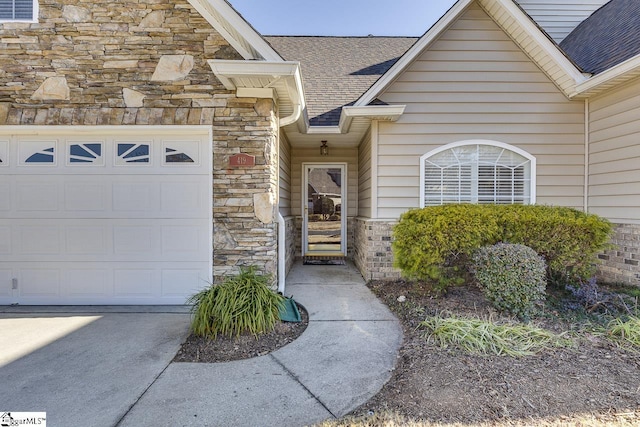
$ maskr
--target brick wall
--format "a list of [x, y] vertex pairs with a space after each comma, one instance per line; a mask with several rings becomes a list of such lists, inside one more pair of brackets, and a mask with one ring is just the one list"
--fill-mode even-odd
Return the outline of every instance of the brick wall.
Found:
[[[275, 201], [278, 163], [276, 146], [278, 138], [277, 115], [273, 100], [237, 97], [225, 89], [213, 74], [206, 60], [213, 59], [243, 59], [186, 1], [82, 0], [40, 0], [39, 23], [0, 23], [0, 125], [211, 125], [213, 132], [214, 174], [213, 178], [214, 254], [214, 274], [216, 281], [223, 275], [237, 272], [241, 265], [256, 265], [264, 271], [275, 275], [277, 263], [277, 224], [275, 216]], [[249, 169], [228, 169], [228, 157], [236, 152], [256, 156], [256, 166]]]
[[392, 230], [396, 222], [390, 221], [383, 221], [369, 220], [365, 218], [356, 218], [354, 225], [354, 262], [361, 273], [366, 280], [393, 280], [401, 277], [400, 271], [393, 267], [393, 255], [391, 246], [392, 238]]
[[614, 227], [614, 233], [611, 242], [615, 247], [598, 256], [601, 262], [598, 268], [598, 276], [601, 281], [614, 283], [616, 282], [640, 286], [640, 225], [622, 224], [616, 224]]
[[291, 216], [285, 218], [286, 236], [286, 240], [285, 244], [286, 246], [285, 268], [287, 273], [290, 271], [296, 258], [296, 238], [297, 234], [295, 217]]

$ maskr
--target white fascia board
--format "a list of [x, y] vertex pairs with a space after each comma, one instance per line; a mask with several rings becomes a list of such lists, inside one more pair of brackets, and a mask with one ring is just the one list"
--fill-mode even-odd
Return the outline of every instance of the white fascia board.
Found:
[[637, 77], [637, 75], [640, 71], [640, 55], [637, 55], [593, 77], [578, 85], [576, 88], [577, 94], [582, 94], [593, 90], [597, 90], [600, 85], [606, 84], [614, 80], [619, 79], [624, 80], [626, 76], [625, 75], [629, 73], [634, 73], [628, 77], [631, 78]]
[[396, 121], [404, 112], [406, 105], [372, 105], [370, 106], [347, 106], [342, 108], [340, 119], [338, 127], [340, 128], [342, 133], [348, 133], [352, 121], [354, 117], [361, 117], [389, 121]]
[[215, 74], [229, 77], [254, 76], [270, 76], [274, 78], [286, 76], [292, 76], [300, 78], [300, 63], [293, 61], [279, 61], [275, 62], [269, 61], [253, 61], [231, 60], [221, 60], [213, 59], [207, 61]]
[[422, 37], [382, 76], [354, 103], [355, 107], [362, 106], [366, 106], [383, 92], [424, 50], [428, 46], [448, 28], [451, 24], [474, 0], [458, 0]]
[[[579, 70], [566, 56], [557, 45], [552, 42], [540, 29], [524, 11], [511, 0], [494, 0], [498, 4], [512, 16], [516, 20], [518, 24], [535, 42], [566, 75], [577, 85], [585, 81], [588, 77]], [[566, 94], [571, 96], [575, 94]]]
[[338, 126], [310, 126], [307, 130], [306, 134], [327, 134], [331, 135], [340, 134], [342, 133], [340, 127]]
[[[205, 19], [246, 59], [263, 59], [269, 61], [283, 61], [283, 59], [262, 37], [245, 19], [241, 17], [235, 9], [225, 0], [188, 0]], [[209, 12], [207, 6], [213, 8], [228, 25], [235, 29], [248, 45], [252, 47], [259, 56], [247, 51], [240, 42], [225, 29], [223, 23], [219, 19]]]

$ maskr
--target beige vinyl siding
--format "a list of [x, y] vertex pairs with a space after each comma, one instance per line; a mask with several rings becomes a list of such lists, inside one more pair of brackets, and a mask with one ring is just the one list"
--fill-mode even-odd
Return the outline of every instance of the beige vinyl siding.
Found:
[[291, 215], [291, 147], [283, 131], [280, 133], [279, 150], [279, 203], [280, 213], [285, 217]]
[[372, 186], [371, 150], [371, 131], [368, 131], [359, 147], [358, 154], [359, 171], [358, 180], [358, 216], [370, 218], [372, 211], [372, 200], [371, 196]]
[[473, 5], [436, 41], [379, 97], [389, 104], [407, 104], [404, 115], [396, 123], [380, 122], [377, 143], [378, 185], [378, 218], [395, 218], [408, 209], [420, 207], [419, 156], [443, 145], [459, 141], [481, 139], [503, 142], [527, 151], [537, 158], [537, 203], [561, 205], [582, 208], [584, 203], [584, 102], [569, 101], [551, 81], [477, 5]]
[[558, 44], [574, 29], [585, 19], [610, 0], [515, 0]]
[[589, 210], [594, 213], [601, 215], [615, 222], [624, 223], [640, 223], [640, 79], [632, 83], [590, 101]]
[[358, 193], [358, 148], [340, 148], [332, 145], [329, 140], [329, 156], [323, 158], [319, 154], [319, 147], [307, 148], [303, 148], [297, 147], [292, 149], [292, 214], [296, 216], [301, 216], [302, 197], [302, 163], [333, 163], [335, 162], [347, 164], [347, 213], [348, 217], [353, 217], [357, 215]]

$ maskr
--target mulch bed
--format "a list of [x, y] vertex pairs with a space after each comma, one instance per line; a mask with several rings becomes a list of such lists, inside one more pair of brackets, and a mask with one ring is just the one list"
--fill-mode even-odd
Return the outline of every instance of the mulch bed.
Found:
[[[452, 289], [445, 297], [430, 297], [417, 285], [402, 281], [391, 282], [371, 282], [369, 286], [383, 302], [387, 304], [401, 321], [405, 335], [398, 362], [392, 378], [375, 397], [356, 411], [354, 415], [389, 412], [400, 414], [415, 420], [446, 423], [487, 423], [499, 425], [511, 425], [504, 420], [526, 421], [527, 425], [537, 425], [545, 417], [561, 421], [558, 426], [587, 414], [593, 414], [617, 425], [640, 425], [640, 353], [617, 346], [605, 337], [582, 331], [575, 347], [547, 350], [537, 355], [521, 358], [470, 355], [456, 348], [442, 348], [426, 339], [416, 327], [426, 316], [438, 313], [469, 317], [489, 318], [499, 321], [510, 320], [495, 311], [486, 301], [478, 288], [469, 285]], [[557, 317], [557, 313], [550, 312], [533, 323], [557, 333], [574, 329], [578, 323]], [[407, 298], [403, 303], [396, 300], [402, 295]]]
[[231, 337], [219, 335], [215, 338], [200, 337], [191, 334], [183, 344], [173, 360], [175, 362], [192, 362], [209, 363], [224, 362], [262, 356], [274, 351], [292, 342], [302, 334], [308, 325], [308, 314], [302, 306], [298, 306], [301, 315], [302, 321], [298, 323], [278, 322], [272, 332], [257, 336], [246, 334], [239, 337]]

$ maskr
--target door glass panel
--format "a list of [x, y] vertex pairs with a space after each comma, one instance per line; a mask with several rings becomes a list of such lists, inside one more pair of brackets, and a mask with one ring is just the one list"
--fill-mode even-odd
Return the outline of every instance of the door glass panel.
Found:
[[327, 167], [307, 167], [307, 203], [306, 214], [307, 236], [307, 253], [340, 253], [342, 249], [343, 234], [342, 225], [342, 197], [343, 169]]

